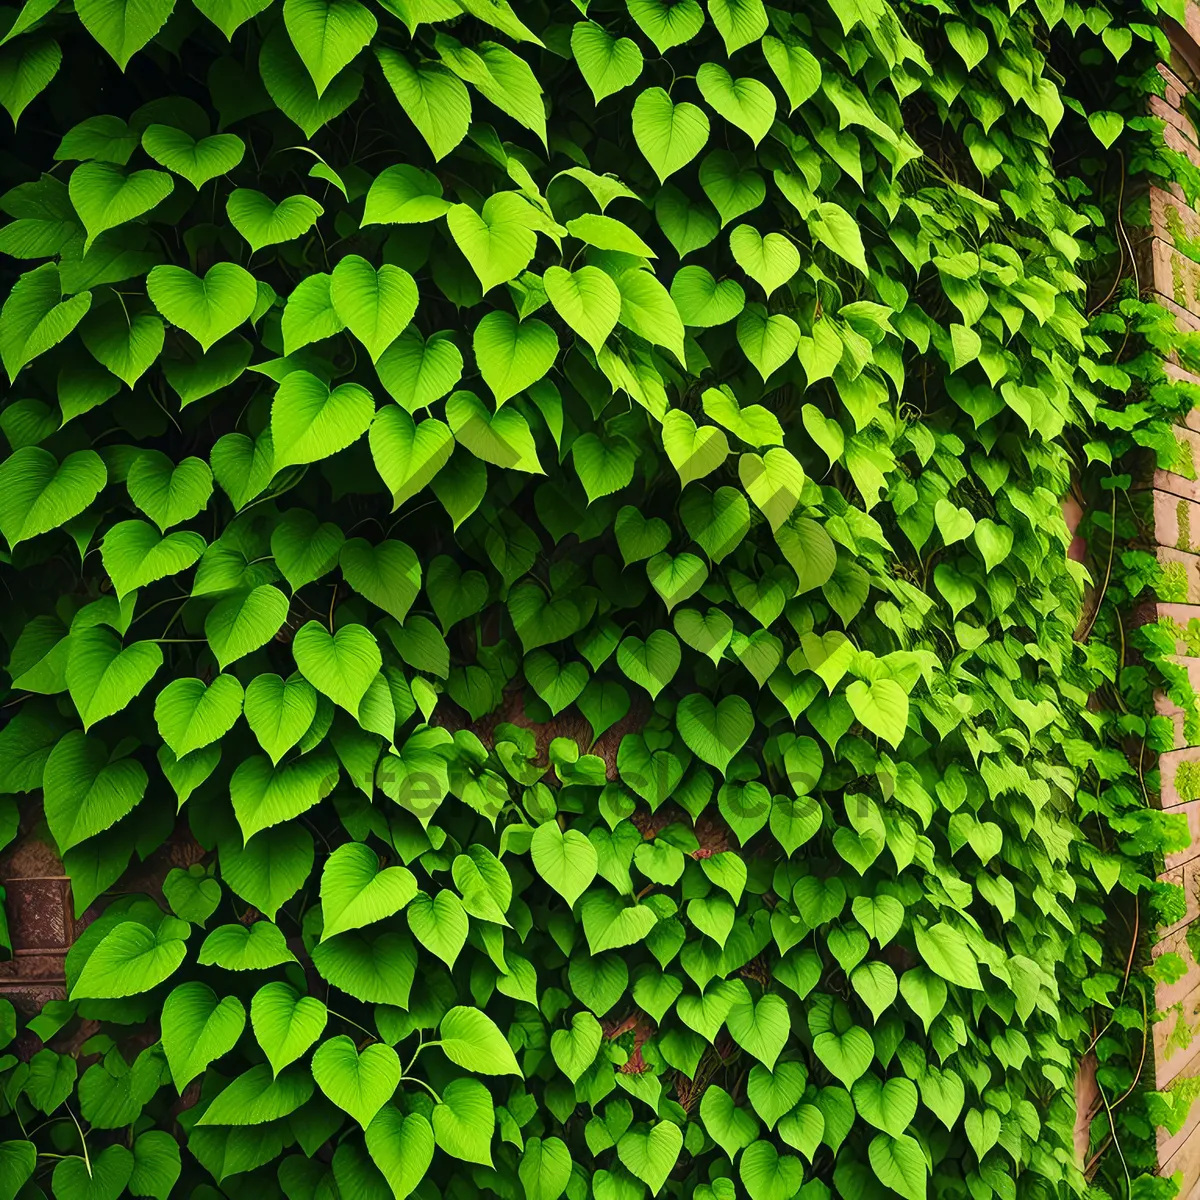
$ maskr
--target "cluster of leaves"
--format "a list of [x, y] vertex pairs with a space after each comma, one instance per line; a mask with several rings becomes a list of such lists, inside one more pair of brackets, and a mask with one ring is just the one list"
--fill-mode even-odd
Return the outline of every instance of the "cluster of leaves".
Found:
[[[15, 120], [0, 250], [17, 261], [0, 316], [0, 357], [12, 383], [0, 420], [11, 451], [0, 465], [8, 687], [0, 749], [3, 833], [51, 840], [89, 923], [66, 958], [68, 994], [27, 1023], [41, 1050], [0, 1060], [0, 1197], [95, 1200], [132, 1196], [636, 1200], [665, 1193], [709, 1200], [1057, 1196], [1086, 1187], [1073, 1150], [1073, 1077], [1082, 1052], [1096, 1053], [1104, 1102], [1089, 1170], [1095, 1195], [1162, 1195], [1143, 1075], [1147, 991], [1111, 914], [1144, 905], [1143, 931], [1179, 903], [1152, 861], [1177, 833], [1150, 809], [1121, 745], [1148, 729], [1137, 713], [1088, 705], [1118, 680], [1119, 607], [1158, 579], [1152, 555], [1123, 552], [1078, 640], [1084, 581], [1059, 504], [1074, 482], [1097, 499], [1128, 491], [1122, 464], [1145, 446], [1173, 454], [1168, 414], [1186, 398], [1160, 380], [1164, 318], [1119, 285], [1118, 137], [1168, 172], [1137, 119], [1163, 41], [1155, 14], [1093, 4], [856, 0], [767, 8], [761, 0], [583, 0], [511, 5], [505, 0], [27, 0], [0, 40], [0, 100]], [[194, 852], [151, 896], [122, 879], [168, 840]], [[1092, 517], [1111, 568], [1129, 517]]]

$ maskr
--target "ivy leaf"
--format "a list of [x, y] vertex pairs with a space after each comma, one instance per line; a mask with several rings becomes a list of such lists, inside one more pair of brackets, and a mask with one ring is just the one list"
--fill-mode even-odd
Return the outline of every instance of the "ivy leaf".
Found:
[[323, 206], [308, 196], [294, 195], [275, 203], [263, 193], [252, 189], [238, 188], [229, 195], [226, 206], [227, 216], [234, 227], [249, 244], [253, 252], [269, 246], [293, 241], [307, 233], [323, 213]]
[[387, 1181], [396, 1200], [406, 1200], [426, 1175], [435, 1150], [433, 1130], [427, 1118], [418, 1112], [403, 1117], [395, 1107], [385, 1104], [376, 1114], [366, 1131], [366, 1145], [372, 1159]]
[[455, 1158], [485, 1166], [492, 1166], [491, 1141], [496, 1121], [495, 1110], [489, 1091], [477, 1080], [465, 1078], [452, 1081], [443, 1090], [441, 1103], [435, 1105], [432, 1115], [432, 1125], [437, 1146]]
[[731, 57], [739, 49], [761, 38], [768, 28], [768, 18], [762, 0], [711, 0], [709, 12], [714, 24], [724, 40], [727, 55]]
[[373, 546], [364, 539], [356, 538], [345, 543], [342, 547], [339, 561], [346, 580], [354, 590], [403, 623], [421, 587], [421, 569], [415, 553], [406, 543], [391, 539]]
[[195, 0], [196, 7], [225, 34], [227, 40], [232, 41], [233, 35], [240, 26], [268, 7], [270, 0]]
[[537, 452], [527, 420], [516, 408], [509, 406], [490, 414], [482, 401], [471, 392], [457, 391], [446, 400], [446, 416], [455, 439], [479, 459], [507, 469], [540, 475], [544, 473], [537, 456]]
[[745, 272], [761, 286], [768, 297], [791, 278], [800, 268], [800, 253], [787, 237], [778, 233], [770, 233], [764, 238], [750, 225], [739, 225], [732, 230], [730, 236], [730, 249], [735, 259]]
[[251, 1001], [251, 1020], [255, 1037], [267, 1057], [275, 1076], [306, 1052], [319, 1038], [327, 1023], [327, 1010], [325, 1004], [315, 997], [301, 995], [286, 982], [271, 982], [259, 989]]
[[[546, 293], [557, 312], [597, 353], [617, 324], [622, 307], [622, 294], [609, 275], [597, 267], [583, 266], [574, 271], [555, 266], [547, 269], [543, 278]], [[557, 339], [553, 348], [557, 353]]]
[[731, 1006], [727, 1019], [730, 1034], [739, 1045], [765, 1065], [768, 1070], [772, 1070], [789, 1037], [791, 1026], [787, 1003], [782, 997], [774, 994], [763, 995], [756, 1005], [744, 989], [742, 994]]
[[378, 412], [371, 424], [369, 437], [372, 457], [381, 478], [393, 495], [393, 511], [428, 485], [449, 460], [454, 448], [454, 435], [444, 422], [429, 417], [417, 424], [408, 413], [396, 406], [388, 406]]
[[356, 624], [344, 625], [331, 636], [317, 621], [308, 621], [293, 638], [293, 653], [300, 672], [313, 686], [351, 714], [356, 715], [360, 704], [371, 683], [382, 667], [382, 659], [376, 639], [365, 627]]
[[432, 62], [412, 63], [398, 51], [377, 47], [375, 51], [387, 82], [407, 115], [429, 146], [436, 161], [445, 158], [466, 136], [471, 117], [471, 101], [465, 85], [449, 70], [440, 63]]
[[289, 612], [289, 601], [281, 590], [270, 585], [261, 585], [247, 592], [223, 600], [212, 609], [205, 620], [204, 630], [209, 646], [221, 670], [269, 642], [280, 629]]
[[909, 707], [908, 696], [898, 682], [891, 679], [878, 679], [871, 683], [861, 680], [853, 681], [846, 690], [846, 698], [856, 719], [870, 731], [882, 738], [894, 747], [898, 747], [907, 730]]
[[243, 703], [243, 688], [235, 677], [223, 674], [218, 676], [207, 687], [201, 679], [190, 677], [176, 679], [163, 688], [156, 699], [154, 712], [156, 724], [164, 741], [178, 758], [219, 740], [229, 732], [241, 714]]
[[641, 91], [633, 107], [633, 133], [638, 146], [662, 183], [692, 160], [707, 143], [710, 130], [708, 118], [700, 108], [688, 102], [674, 104], [666, 91], [659, 86]]
[[452, 968], [466, 942], [469, 931], [469, 920], [459, 897], [449, 890], [443, 889], [431, 897], [419, 891], [405, 910], [410, 930], [419, 942]]
[[683, 1146], [683, 1131], [671, 1121], [662, 1121], [644, 1130], [629, 1130], [617, 1141], [617, 1153], [623, 1165], [636, 1177], [648, 1186], [652, 1195], [657, 1195], [677, 1161]]
[[160, 171], [142, 170], [129, 173], [114, 163], [90, 162], [79, 165], [73, 172], [68, 185], [71, 201], [87, 233], [84, 245], [85, 253], [101, 233], [131, 221], [151, 211], [173, 191], [174, 183], [170, 175]]
[[111, 373], [132, 389], [162, 351], [165, 335], [162, 321], [150, 314], [141, 314], [130, 318], [122, 308], [110, 305], [98, 310], [92, 309], [80, 326], [80, 335], [90, 354]]
[[245, 1026], [245, 1009], [235, 996], [218, 997], [208, 985], [198, 982], [188, 982], [176, 987], [164, 1001], [162, 1013], [162, 1044], [176, 1089], [181, 1093], [190, 1081], [203, 1072], [209, 1064], [234, 1048]]
[[808, 219], [808, 227], [813, 237], [866, 275], [868, 270], [861, 234], [857, 223], [848, 212], [834, 202], [823, 202], [817, 206], [815, 212]]
[[514, 192], [498, 192], [487, 199], [478, 213], [467, 204], [456, 204], [447, 215], [447, 224], [454, 239], [476, 275], [485, 294], [497, 285], [515, 278], [529, 265], [536, 248], [536, 234], [531, 226], [532, 214], [526, 201]]
[[133, 920], [124, 922], [113, 927], [96, 945], [71, 989], [70, 998], [122, 998], [148, 991], [170, 977], [183, 961], [186, 951], [185, 941], [190, 930], [188, 923], [169, 916], [163, 917], [154, 930]]
[[242, 139], [233, 134], [221, 133], [197, 140], [181, 129], [161, 124], [150, 124], [142, 135], [142, 145], [151, 158], [163, 166], [186, 179], [198, 190], [207, 182], [234, 169], [241, 162], [245, 152], [245, 146]]
[[700, 693], [694, 693], [681, 700], [676, 711], [676, 722], [681, 736], [690, 749], [703, 761], [715, 767], [724, 774], [733, 758], [747, 742], [754, 727], [754, 720], [749, 704], [739, 695], [727, 695], [716, 705]]
[[198, 534], [183, 530], [161, 535], [147, 522], [131, 520], [120, 522], [109, 530], [101, 544], [101, 560], [119, 599], [157, 580], [180, 573], [195, 564], [204, 552], [204, 539]]
[[519, 321], [507, 312], [497, 310], [487, 314], [475, 328], [473, 343], [476, 359], [481, 375], [493, 394], [498, 409], [510, 398], [525, 390], [544, 376], [553, 364], [558, 352], [558, 340], [551, 328], [542, 321], [534, 319]]
[[893, 1136], [887, 1133], [881, 1133], [872, 1140], [868, 1149], [871, 1166], [880, 1182], [907, 1200], [923, 1200], [927, 1195], [927, 1182], [928, 1166], [919, 1142], [909, 1135]]
[[422, 408], [426, 408], [452, 390], [462, 374], [463, 358], [452, 338], [446, 333], [433, 334], [427, 340], [411, 325], [387, 349], [375, 365], [380, 381], [394, 400], [411, 414]]
[[314, 754], [301, 757], [280, 767], [274, 767], [262, 756], [254, 756], [242, 761], [235, 770], [229, 782], [230, 799], [243, 837], [247, 842], [261, 831], [300, 815], [320, 802], [337, 784], [339, 773], [335, 760], [329, 754]]
[[250, 273], [234, 263], [218, 263], [213, 265], [202, 279], [183, 268], [167, 265], [156, 266], [147, 277], [147, 294], [165, 319], [194, 337], [206, 353], [216, 343], [251, 317], [257, 300], [257, 284]]
[[283, 7], [284, 23], [291, 41], [313, 80], [318, 98], [322, 96], [333, 80], [373, 38], [377, 29], [377, 21], [373, 14], [357, 0], [285, 0]]
[[766, 85], [752, 77], [734, 78], [721, 65], [706, 61], [699, 68], [696, 78], [697, 84], [706, 102], [720, 115], [747, 134], [755, 146], [759, 145], [775, 121], [776, 107], [774, 96]]
[[556, 1064], [574, 1085], [593, 1064], [600, 1050], [603, 1036], [603, 1030], [598, 1020], [589, 1012], [577, 1012], [571, 1018], [571, 1028], [556, 1030], [551, 1036], [551, 1053]]
[[206, 937], [197, 959], [200, 965], [215, 965], [231, 971], [258, 970], [296, 961], [278, 927], [268, 920], [257, 920], [248, 927], [238, 924], [221, 925]]
[[330, 294], [334, 310], [338, 318], [367, 349], [373, 363], [378, 363], [381, 356], [410, 323], [417, 309], [418, 299], [416, 284], [408, 272], [387, 263], [377, 270], [359, 255], [349, 255], [339, 261], [332, 274]]
[[312, 1071], [316, 1083], [333, 1103], [348, 1113], [365, 1129], [369, 1127], [374, 1117], [391, 1097], [399, 1083], [401, 1068], [398, 1056], [392, 1047], [377, 1043], [368, 1046], [359, 1054], [350, 1036], [340, 1035], [322, 1043], [313, 1056]]
[[445, 214], [454, 205], [444, 199], [441, 181], [432, 173], [406, 163], [386, 167], [373, 181], [367, 194], [362, 225], [381, 224], [410, 224], [427, 222]]
[[360, 438], [370, 426], [375, 413], [374, 398], [364, 387], [353, 383], [344, 383], [331, 390], [323, 381], [306, 371], [300, 370], [287, 375], [280, 385], [271, 407], [271, 427], [275, 472], [291, 465], [299, 465], [319, 461], [347, 448]]
[[96, 1156], [89, 1165], [80, 1157], [64, 1157], [55, 1166], [51, 1181], [54, 1195], [74, 1200], [79, 1197], [88, 1200], [115, 1200], [123, 1194], [132, 1177], [135, 1161], [133, 1154], [124, 1145], [116, 1144], [107, 1147]]
[[516, 1074], [520, 1079], [522, 1074], [510, 1045], [492, 1019], [478, 1009], [456, 1005], [442, 1018], [438, 1044], [451, 1061], [464, 1069], [486, 1075]]
[[653, 42], [660, 54], [664, 54], [667, 50], [691, 40], [704, 25], [704, 13], [697, 0], [682, 0], [671, 5], [662, 0], [628, 0], [629, 13], [648, 38]]
[[100, 741], [76, 730], [67, 733], [58, 741], [47, 759], [43, 779], [46, 819], [60, 851], [64, 852], [115, 824], [139, 803], [148, 785], [148, 778], [141, 764], [125, 757], [110, 761], [107, 747]]
[[139, 454], [129, 466], [126, 483], [131, 500], [165, 533], [170, 527], [192, 519], [207, 506], [212, 492], [212, 472], [202, 459], [190, 457], [176, 465], [165, 455], [153, 449]]
[[93, 450], [79, 450], [67, 456], [61, 463], [48, 451], [38, 446], [26, 446], [15, 451], [0, 466], [0, 529], [11, 549], [22, 542], [60, 527], [83, 512], [99, 494], [107, 481], [107, 472], [103, 460]]
[[294, 824], [264, 829], [240, 846], [237, 837], [220, 845], [220, 865], [222, 878], [235, 893], [273, 920], [280, 907], [298, 891], [307, 878], [313, 865], [314, 851], [311, 835], [300, 825]]
[[765, 59], [775, 74], [788, 97], [790, 113], [815, 94], [821, 83], [822, 74], [819, 61], [799, 41], [792, 39], [782, 40], [773, 36], [766, 36], [761, 39]]
[[412, 873], [402, 866], [391, 866], [381, 870], [376, 853], [362, 843], [351, 842], [337, 848], [328, 858], [322, 873], [320, 894], [323, 919], [321, 941], [339, 933], [379, 921], [400, 912], [417, 893], [416, 881]]
[[89, 311], [92, 295], [86, 291], [64, 300], [59, 268], [54, 264], [48, 263], [20, 276], [0, 309], [0, 355], [11, 383], [25, 365], [55, 346], [67, 337]]
[[543, 879], [573, 907], [590, 885], [597, 873], [597, 850], [585, 835], [575, 830], [561, 831], [555, 821], [547, 821], [539, 826], [533, 835], [530, 848], [534, 866]]
[[917, 951], [930, 969], [943, 978], [960, 986], [975, 990], [982, 990], [976, 958], [963, 934], [945, 922], [940, 922], [928, 927], [919, 921], [914, 923], [913, 930]]
[[571, 34], [571, 49], [580, 71], [592, 92], [596, 103], [636, 82], [642, 72], [643, 56], [636, 44], [629, 38], [613, 38], [602, 26], [590, 21], [581, 21], [573, 26]]
[[173, 12], [175, 0], [79, 0], [76, 10], [84, 26], [92, 36], [111, 56], [123, 72], [134, 54], [141, 49], [157, 34]]

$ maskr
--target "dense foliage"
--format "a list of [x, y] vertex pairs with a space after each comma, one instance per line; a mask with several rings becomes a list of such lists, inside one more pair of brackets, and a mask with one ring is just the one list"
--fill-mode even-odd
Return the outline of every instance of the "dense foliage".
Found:
[[[45, 1049], [0, 1060], [0, 1196], [403, 1199], [600, 1200], [1061, 1196], [1086, 1189], [1072, 1146], [1076, 1064], [1094, 1053], [1103, 1102], [1087, 1167], [1096, 1195], [1170, 1195], [1154, 1171], [1154, 1119], [1182, 1119], [1183, 1097], [1145, 1094], [1153, 974], [1144, 972], [1145, 931], [1179, 910], [1179, 891], [1154, 883], [1154, 857], [1180, 833], [1146, 805], [1147, 781], [1125, 752], [1146, 736], [1153, 666], [1176, 647], [1156, 626], [1127, 660], [1120, 609], [1162, 578], [1128, 494], [1143, 447], [1174, 463], [1168, 416], [1191, 398], [1161, 377], [1173, 321], [1138, 299], [1119, 207], [1126, 169], [1192, 179], [1140, 116], [1163, 42], [1155, 13], [1067, 3], [854, 0], [765, 8], [762, 1], [497, 0], [27, 0], [0, 44], [0, 99], [18, 125], [5, 158], [0, 245], [12, 270], [0, 319], [0, 357], [13, 385], [0, 417], [10, 450], [0, 467], [8, 685], [0, 753], [3, 836], [46, 836], [61, 853], [77, 910], [102, 909], [67, 955], [68, 996], [29, 1022]], [[1088, 605], [1059, 502], [1073, 488], [1088, 502], [1094, 588]], [[150, 896], [121, 882], [169, 838], [192, 855]]]

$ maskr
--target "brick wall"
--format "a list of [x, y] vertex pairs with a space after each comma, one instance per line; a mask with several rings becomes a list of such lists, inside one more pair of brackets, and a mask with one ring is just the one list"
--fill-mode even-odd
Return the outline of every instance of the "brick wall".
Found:
[[[1165, 811], [1186, 815], [1192, 835], [1191, 846], [1166, 858], [1161, 879], [1182, 884], [1187, 895], [1187, 913], [1177, 924], [1159, 931], [1154, 953], [1178, 952], [1187, 964], [1187, 973], [1175, 983], [1158, 985], [1156, 1007], [1167, 1016], [1152, 1027], [1153, 1085], [1161, 1090], [1200, 1074], [1200, 969], [1188, 945], [1188, 933], [1200, 933], [1200, 773], [1200, 731], [1185, 729], [1182, 711], [1164, 695], [1157, 696], [1156, 709], [1174, 724], [1174, 747], [1158, 757], [1161, 784], [1158, 801]], [[1194, 409], [1175, 429], [1180, 452], [1171, 470], [1157, 470], [1151, 480], [1155, 539], [1158, 557], [1168, 576], [1170, 595], [1148, 609], [1146, 619], [1172, 619], [1185, 628], [1200, 612], [1200, 411]], [[1169, 189], [1150, 187], [1150, 226], [1134, 249], [1142, 293], [1172, 311], [1181, 331], [1200, 331], [1200, 261], [1200, 218], [1173, 184]], [[1173, 47], [1171, 62], [1158, 65], [1165, 84], [1164, 96], [1151, 99], [1151, 114], [1165, 122], [1165, 142], [1200, 167], [1200, 134], [1188, 114], [1187, 95], [1200, 96], [1200, 4], [1189, 0], [1186, 25], [1164, 22]], [[1160, 1174], [1183, 1173], [1180, 1198], [1200, 1197], [1200, 1106], [1197, 1102], [1182, 1129], [1171, 1137], [1165, 1129], [1157, 1131]], [[1175, 661], [1186, 670], [1195, 688], [1200, 693], [1200, 657], [1190, 657], [1181, 641]], [[1200, 386], [1200, 379], [1168, 361], [1168, 375]], [[1190, 1046], [1182, 1036], [1181, 1020], [1195, 1033]]]

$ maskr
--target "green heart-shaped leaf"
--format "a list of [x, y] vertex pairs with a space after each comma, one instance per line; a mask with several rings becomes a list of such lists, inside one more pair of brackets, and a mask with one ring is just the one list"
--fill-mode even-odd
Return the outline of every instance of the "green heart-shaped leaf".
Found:
[[262, 193], [251, 189], [239, 188], [230, 193], [226, 208], [229, 221], [255, 252], [267, 246], [289, 242], [302, 236], [310, 230], [324, 211], [318, 202], [304, 195], [294, 195], [276, 203]]
[[401, 865], [380, 869], [377, 853], [362, 843], [349, 842], [335, 850], [326, 861], [322, 874], [320, 891], [323, 920], [322, 941], [339, 933], [379, 921], [400, 912], [418, 892], [413, 874]]
[[111, 163], [92, 162], [82, 164], [73, 171], [69, 183], [71, 201], [86, 231], [85, 252], [101, 233], [131, 221], [151, 211], [172, 192], [174, 185], [170, 175], [156, 170], [142, 170], [128, 173], [121, 167]]
[[357, 714], [359, 706], [372, 681], [381, 669], [382, 659], [377, 641], [365, 627], [355, 624], [343, 626], [332, 635], [316, 621], [310, 621], [296, 633], [292, 643], [293, 654], [300, 672], [314, 687], [353, 715]]
[[186, 179], [198, 190], [208, 181], [233, 170], [241, 161], [245, 152], [245, 144], [237, 135], [222, 133], [196, 140], [183, 130], [162, 124], [150, 124], [142, 134], [142, 146], [156, 162]]
[[257, 300], [257, 284], [251, 274], [235, 263], [216, 263], [202, 279], [182, 267], [166, 265], [155, 267], [147, 278], [147, 292], [158, 311], [172, 324], [192, 335], [205, 351], [252, 316]]
[[709, 121], [703, 110], [688, 102], [674, 104], [669, 94], [660, 86], [641, 91], [633, 106], [633, 133], [639, 148], [661, 182], [690, 162], [707, 143], [710, 131]]
[[338, 1107], [348, 1113], [365, 1129], [370, 1126], [375, 1116], [391, 1097], [399, 1084], [401, 1068], [398, 1056], [391, 1047], [377, 1043], [368, 1046], [359, 1054], [350, 1036], [340, 1035], [322, 1043], [314, 1054], [312, 1061], [312, 1075], [322, 1092]]
[[628, 1130], [617, 1143], [617, 1153], [623, 1165], [635, 1176], [648, 1186], [653, 1196], [658, 1194], [676, 1163], [683, 1146], [683, 1131], [671, 1121], [663, 1121], [645, 1130]]

